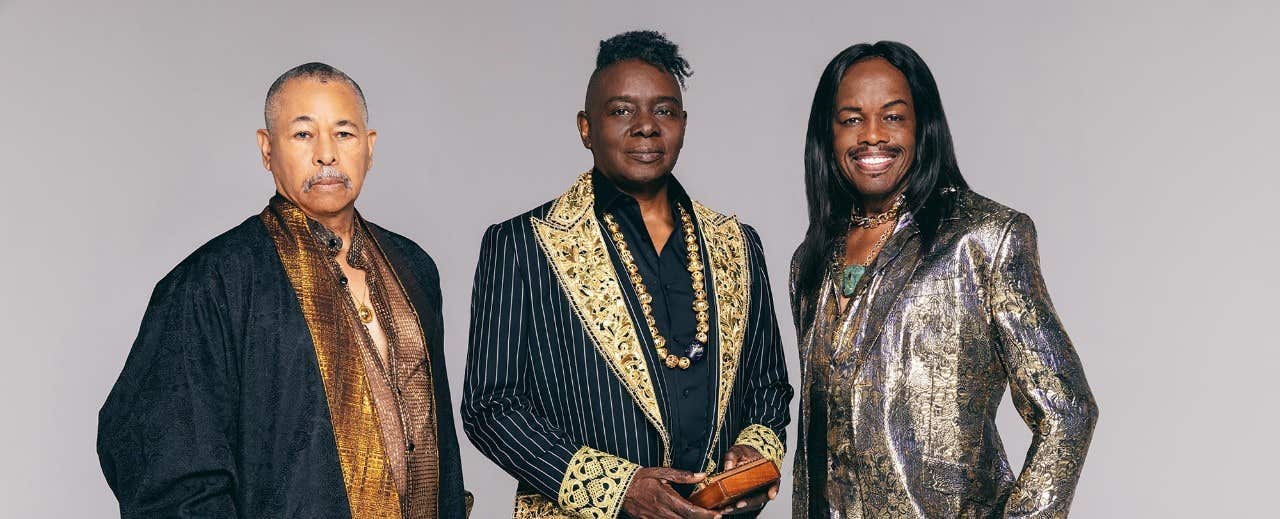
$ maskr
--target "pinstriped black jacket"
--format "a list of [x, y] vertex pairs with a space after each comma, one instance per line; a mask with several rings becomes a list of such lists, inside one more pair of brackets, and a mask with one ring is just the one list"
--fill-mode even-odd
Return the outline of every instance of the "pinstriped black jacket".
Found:
[[[633, 473], [641, 466], [668, 466], [671, 462], [670, 439], [663, 421], [669, 398], [657, 369], [665, 369], [656, 353], [635, 294], [595, 214], [590, 174], [583, 174], [567, 193], [547, 204], [486, 230], [474, 283], [469, 348], [461, 413], [466, 433], [477, 448], [519, 481], [516, 517], [616, 517]], [[781, 466], [792, 389], [789, 384], [760, 241], [753, 229], [694, 202], [694, 214], [712, 308], [708, 362], [717, 362], [716, 409], [705, 469], [712, 471], [732, 444], [749, 444]]]

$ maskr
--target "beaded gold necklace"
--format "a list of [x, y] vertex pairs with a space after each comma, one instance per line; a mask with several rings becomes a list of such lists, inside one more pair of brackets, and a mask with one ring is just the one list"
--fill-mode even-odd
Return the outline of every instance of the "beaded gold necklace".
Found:
[[694, 299], [692, 306], [697, 321], [695, 340], [690, 343], [682, 356], [672, 353], [667, 347], [666, 340], [660, 333], [656, 326], [656, 320], [652, 314], [652, 296], [645, 285], [620, 227], [611, 213], [606, 213], [603, 219], [623, 263], [641, 306], [642, 313], [654, 342], [655, 349], [668, 369], [688, 369], [692, 364], [703, 356], [709, 339], [709, 308], [702, 262], [694, 226], [691, 218], [683, 206], [677, 204], [683, 232], [688, 259], [687, 269], [690, 273]]

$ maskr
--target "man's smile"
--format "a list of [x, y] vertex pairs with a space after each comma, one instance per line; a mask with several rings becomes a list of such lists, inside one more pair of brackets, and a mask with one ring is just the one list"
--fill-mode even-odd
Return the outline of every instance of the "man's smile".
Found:
[[863, 149], [849, 153], [849, 157], [859, 172], [873, 176], [878, 176], [891, 170], [896, 163], [900, 155], [900, 151], [872, 149], [870, 150]]

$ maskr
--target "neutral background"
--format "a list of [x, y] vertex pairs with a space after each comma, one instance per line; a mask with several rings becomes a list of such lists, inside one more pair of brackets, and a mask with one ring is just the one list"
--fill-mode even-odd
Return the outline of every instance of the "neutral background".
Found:
[[[273, 190], [254, 144], [266, 88], [281, 71], [306, 61], [324, 60], [350, 73], [364, 87], [379, 140], [377, 162], [358, 205], [370, 219], [413, 238], [434, 255], [443, 273], [448, 358], [455, 398], [461, 394], [471, 281], [483, 227], [551, 199], [591, 164], [573, 125], [599, 40], [626, 29], [657, 27], [679, 43], [696, 71], [687, 90], [688, 135], [677, 173], [696, 198], [754, 224], [764, 239], [794, 381], [798, 380], [794, 336], [786, 313], [785, 266], [805, 227], [801, 158], [807, 110], [819, 73], [830, 57], [849, 44], [888, 38], [908, 42], [929, 62], [940, 86], [964, 173], [977, 191], [1032, 215], [1040, 232], [1043, 269], [1060, 314], [1076, 343], [1102, 413], [1073, 509], [1078, 517], [1262, 517], [1276, 502], [1277, 286], [1275, 213], [1279, 14], [1274, 2], [1187, 4], [1094, 2], [904, 3], [837, 1], [823, 3], [593, 2], [288, 2], [77, 2], [0, 0], [0, 223], [3, 227], [0, 392], [4, 396], [0, 517], [111, 517], [118, 512], [95, 455], [96, 413], [120, 371], [154, 283], [198, 245], [261, 210]], [[478, 495], [475, 518], [507, 516], [515, 482], [461, 439], [467, 486]], [[1006, 402], [999, 421], [1012, 462], [1020, 467], [1030, 435]], [[789, 517], [790, 485], [764, 516]]]

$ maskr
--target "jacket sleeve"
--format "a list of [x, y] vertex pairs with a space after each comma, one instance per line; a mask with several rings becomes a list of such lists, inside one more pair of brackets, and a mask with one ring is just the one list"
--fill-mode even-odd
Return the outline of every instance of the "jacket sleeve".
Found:
[[1090, 442], [1098, 411], [1076, 352], [1056, 315], [1040, 272], [1035, 229], [1029, 217], [1019, 214], [1009, 222], [996, 255], [987, 291], [992, 321], [996, 331], [999, 354], [1009, 378], [1014, 404], [1033, 433], [1033, 439], [1023, 469], [1007, 502], [1005, 513], [1007, 517], [1066, 517]]
[[802, 302], [799, 296], [797, 273], [798, 274], [800, 259], [800, 249], [798, 248], [793, 254], [789, 267], [788, 274], [788, 292], [790, 305], [794, 328], [797, 334], [798, 340], [803, 340], [803, 336], [804, 332], [801, 325], [802, 315]]
[[639, 467], [628, 460], [575, 443], [560, 431], [556, 425], [534, 412], [527, 386], [531, 344], [529, 338], [531, 313], [527, 282], [521, 271], [515, 239], [533, 239], [511, 222], [490, 227], [484, 237], [474, 283], [469, 347], [461, 412], [466, 434], [479, 450], [508, 473], [558, 504], [564, 510], [584, 517], [603, 518], [617, 517], [628, 486]]
[[229, 375], [225, 303], [216, 295], [212, 280], [191, 280], [177, 271], [158, 284], [121, 375], [100, 412], [97, 448], [103, 473], [119, 501], [121, 517], [236, 517], [237, 511], [233, 495], [237, 478], [228, 431], [234, 431], [234, 378]]
[[785, 452], [785, 429], [790, 421], [789, 405], [793, 392], [788, 376], [762, 245], [758, 235], [752, 228], [744, 225], [751, 272], [751, 300], [744, 346], [743, 359], [737, 379], [742, 391], [742, 401], [745, 408], [744, 421], [747, 425], [739, 434], [734, 443], [753, 447], [765, 457], [773, 461], [781, 469]]

